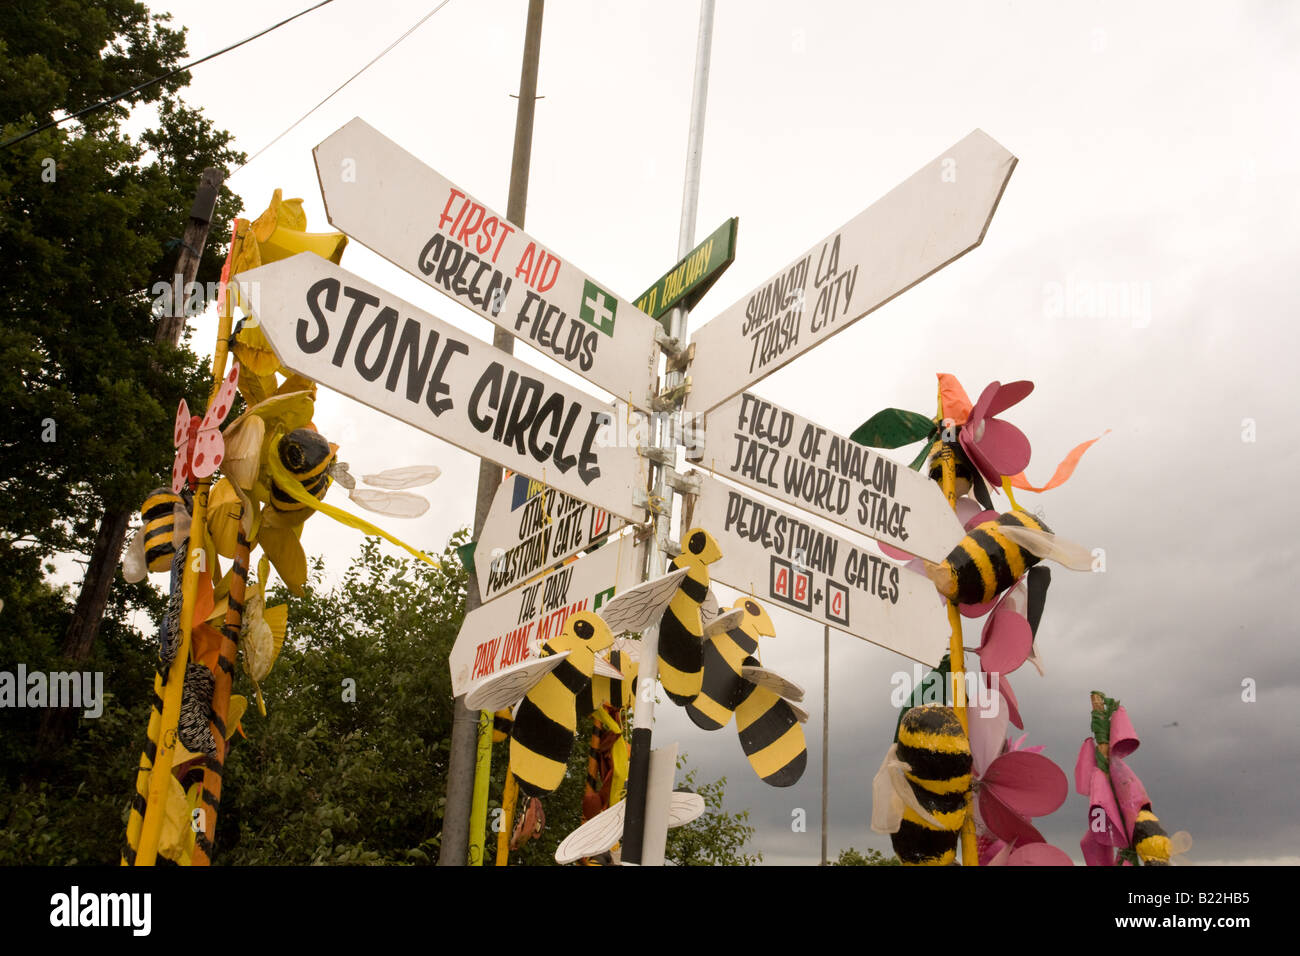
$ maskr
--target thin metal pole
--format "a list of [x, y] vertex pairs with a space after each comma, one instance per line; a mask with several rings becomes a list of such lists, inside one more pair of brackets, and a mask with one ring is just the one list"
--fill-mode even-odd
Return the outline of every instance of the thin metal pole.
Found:
[[[456, 698], [448, 767], [446, 800], [438, 866], [465, 865], [470, 841], [470, 818], [477, 761], [479, 713], [467, 709], [463, 695]], [[544, 1], [529, 0], [506, 217], [522, 230], [525, 219]], [[502, 477], [501, 467], [483, 458], [480, 464], [473, 537], [478, 540]], [[466, 615], [481, 604], [476, 573], [470, 573], [467, 588]], [[498, 326], [494, 331], [493, 344], [504, 352], [513, 353], [513, 336]]]
[[828, 866], [828, 791], [829, 769], [829, 697], [830, 675], [829, 660], [830, 628], [825, 624], [824, 631], [823, 715], [822, 740], [822, 792], [821, 815], [821, 866]]
[[[657, 625], [644, 631], [638, 684], [641, 690], [634, 712], [622, 856], [623, 863], [640, 865], [644, 851], [645, 808], [652, 734], [657, 659], [658, 629]], [[677, 256], [683, 258], [694, 247], [715, 0], [701, 0], [693, 92]], [[676, 471], [668, 465], [655, 465], [655, 489], [652, 499], [655, 537], [645, 578], [656, 576], [666, 565], [672, 516], [672, 487], [670, 479]], [[659, 446], [674, 449], [680, 444], [682, 418], [680, 406], [669, 417], [660, 417], [656, 429]], [[685, 337], [687, 311], [676, 307], [671, 314], [669, 335], [680, 343]], [[666, 376], [665, 387], [669, 391], [682, 383], [685, 370], [669, 370]]]

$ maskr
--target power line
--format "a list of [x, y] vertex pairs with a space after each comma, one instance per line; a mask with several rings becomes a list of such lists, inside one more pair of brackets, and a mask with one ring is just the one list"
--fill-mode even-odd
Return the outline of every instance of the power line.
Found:
[[322, 0], [318, 3], [297, 13], [238, 42], [151, 79], [128, 90], [91, 105], [75, 113], [56, 120], [52, 119], [18, 136], [0, 143], [0, 148], [11, 146], [44, 130], [84, 116], [131, 96], [171, 77], [240, 47], [334, 1], [332, 0]]
[[360, 69], [305, 113], [278, 134], [268, 143], [252, 155], [242, 164], [231, 172], [232, 176], [246, 166], [276, 143], [368, 69], [398, 45], [451, 1], [443, 0], [436, 7], [410, 27], [406, 31]]

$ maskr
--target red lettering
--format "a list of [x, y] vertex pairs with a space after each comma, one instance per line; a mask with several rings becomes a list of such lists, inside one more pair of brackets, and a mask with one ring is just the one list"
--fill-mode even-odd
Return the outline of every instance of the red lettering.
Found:
[[443, 229], [448, 221], [452, 219], [448, 212], [457, 198], [464, 199], [465, 194], [453, 188], [450, 192], [448, 200], [440, 217], [438, 229]]
[[476, 232], [482, 223], [485, 211], [484, 207], [475, 202], [469, 204], [468, 214], [459, 228], [458, 237], [461, 242], [467, 244], [472, 234]]

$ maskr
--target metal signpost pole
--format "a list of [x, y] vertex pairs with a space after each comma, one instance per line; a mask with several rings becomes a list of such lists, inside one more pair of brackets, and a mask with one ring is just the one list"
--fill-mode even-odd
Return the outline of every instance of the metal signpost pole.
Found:
[[[639, 865], [646, 854], [644, 844], [645, 810], [657, 672], [658, 626], [644, 632], [639, 670], [639, 692], [634, 715], [622, 857], [623, 863]], [[657, 477], [650, 503], [655, 539], [649, 553], [647, 577], [656, 576], [663, 568], [671, 530], [676, 451], [681, 439], [682, 414], [679, 390], [686, 376], [684, 367], [668, 368], [664, 394], [674, 400], [669, 412], [657, 407], [655, 434], [663, 459], [652, 463]], [[714, 0], [702, 0], [698, 38], [684, 189], [678, 248], [679, 259], [690, 252], [694, 243], [714, 10]], [[685, 332], [687, 310], [676, 307], [671, 314], [669, 335], [681, 350]]]

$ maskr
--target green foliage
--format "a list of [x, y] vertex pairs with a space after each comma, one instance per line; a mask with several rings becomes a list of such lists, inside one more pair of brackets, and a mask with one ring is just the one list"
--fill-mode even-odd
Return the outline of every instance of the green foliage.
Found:
[[[0, 402], [10, 411], [0, 419], [0, 564], [11, 574], [10, 560], [21, 550], [32, 550], [37, 559], [62, 551], [88, 553], [104, 507], [137, 507], [146, 492], [170, 473], [172, 423], [178, 398], [185, 396], [193, 408], [206, 398], [202, 369], [193, 352], [154, 346], [155, 306], [163, 282], [170, 282], [199, 175], [207, 165], [226, 169], [243, 157], [229, 148], [230, 134], [219, 131], [177, 97], [189, 76], [183, 73], [68, 126], [42, 132], [0, 151], [0, 306], [7, 330], [0, 342]], [[14, 0], [0, 7], [0, 138], [9, 139], [63, 111], [72, 112], [172, 68], [184, 57], [184, 34], [139, 4], [122, 0]], [[223, 188], [197, 281], [217, 280], [237, 198]], [[133, 108], [149, 103], [157, 119], [137, 140], [125, 135], [121, 127]], [[29, 560], [18, 568], [29, 580], [40, 572]]]
[[[269, 605], [289, 601], [290, 635], [262, 689], [269, 713], [264, 718], [253, 710], [242, 722], [249, 740], [238, 739], [228, 758], [217, 837], [219, 862], [228, 864], [427, 863], [437, 860], [453, 710], [447, 658], [462, 620], [466, 577], [453, 549], [465, 539], [464, 531], [453, 538], [438, 568], [381, 554], [377, 539], [368, 539], [337, 586], [324, 590], [319, 559], [303, 596], [295, 599], [282, 589], [267, 597]], [[254, 699], [251, 684], [241, 672], [235, 690]]]
[[886, 857], [881, 851], [869, 848], [863, 854], [851, 846], [841, 851], [837, 859], [829, 865], [836, 866], [900, 866], [902, 862], [895, 856]]
[[[712, 783], [697, 785], [695, 769], [687, 771], [677, 789], [693, 791], [704, 799], [706, 809], [704, 814], [691, 823], [669, 830], [665, 853], [666, 860], [670, 863], [683, 866], [700, 866], [721, 865], [752, 866], [762, 862], [762, 853], [748, 854], [743, 851], [756, 830], [748, 824], [749, 814], [747, 810], [734, 815], [723, 810], [725, 776]], [[684, 766], [684, 759], [679, 761], [679, 768]]]

